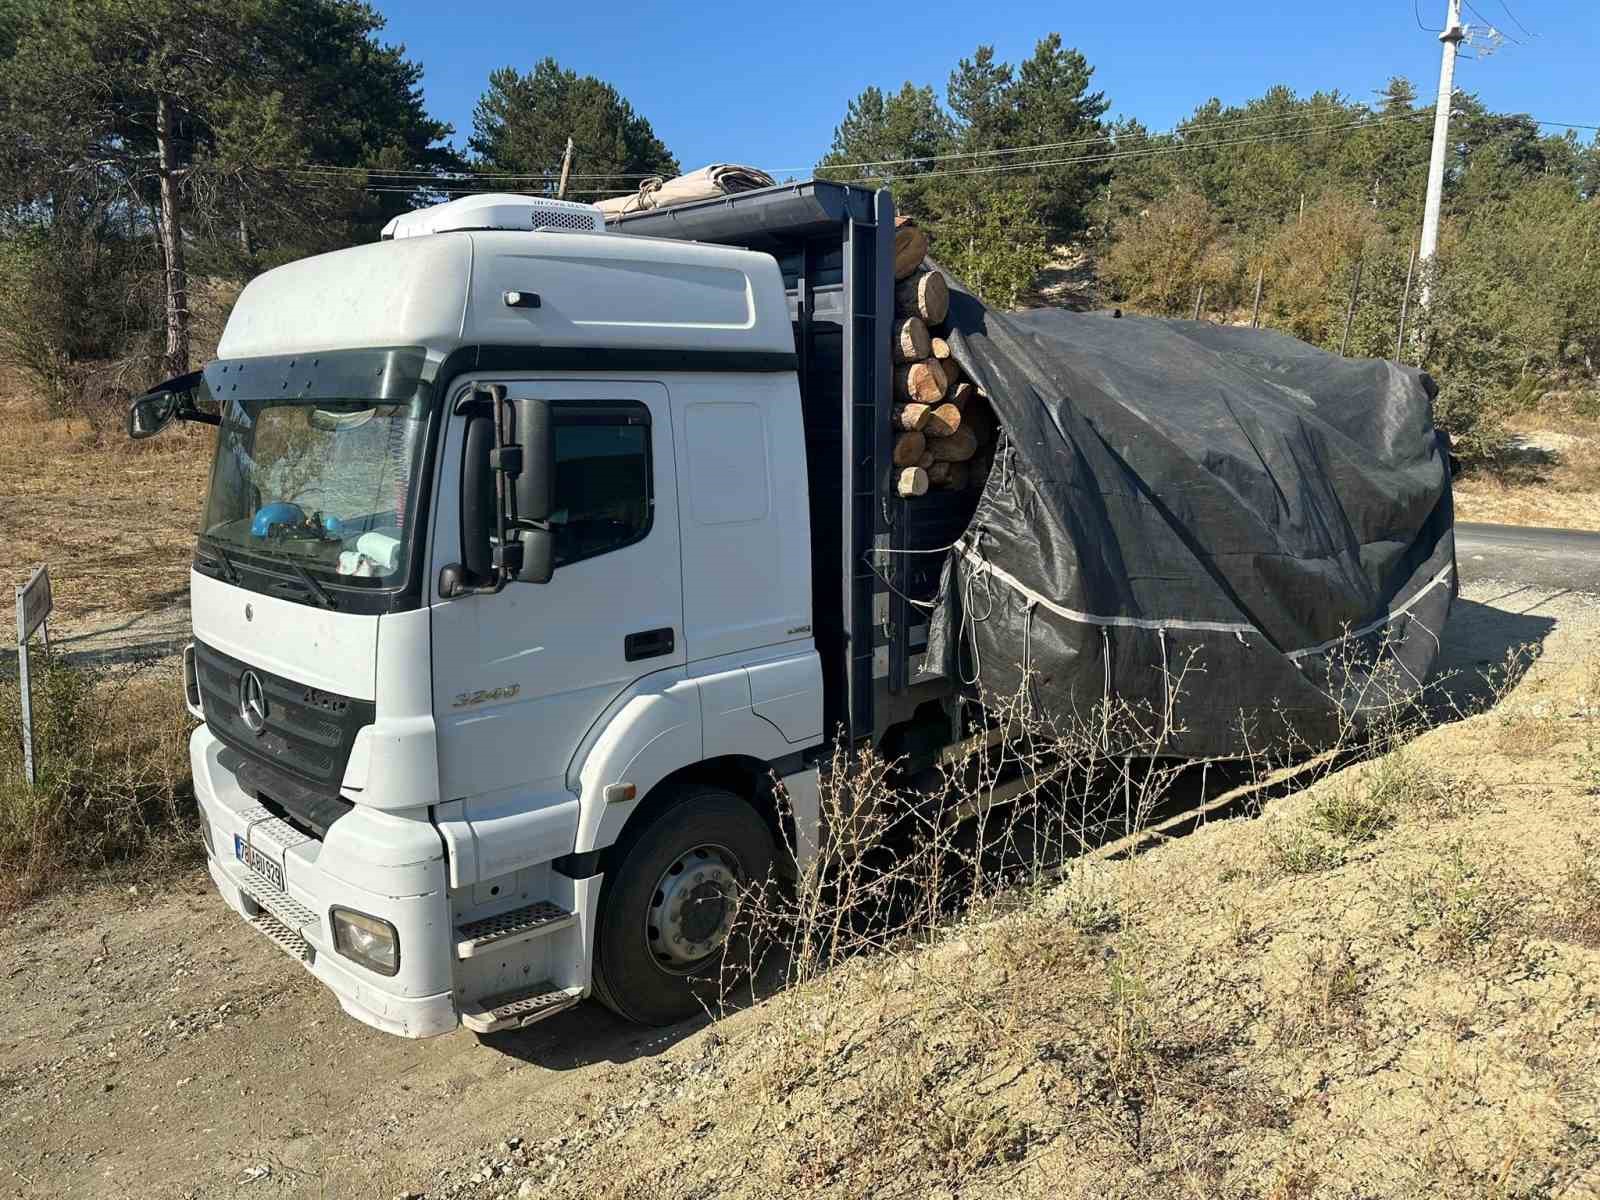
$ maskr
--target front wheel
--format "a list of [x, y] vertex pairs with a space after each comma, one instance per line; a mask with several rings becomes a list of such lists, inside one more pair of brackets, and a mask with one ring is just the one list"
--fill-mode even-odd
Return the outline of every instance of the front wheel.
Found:
[[648, 1025], [667, 1025], [690, 1017], [718, 999], [721, 982], [740, 964], [729, 960], [728, 952], [740, 890], [765, 881], [773, 863], [774, 843], [768, 827], [750, 805], [729, 791], [709, 786], [691, 786], [655, 820], [625, 841], [603, 885], [595, 947], [594, 980], [596, 997], [623, 1017]]

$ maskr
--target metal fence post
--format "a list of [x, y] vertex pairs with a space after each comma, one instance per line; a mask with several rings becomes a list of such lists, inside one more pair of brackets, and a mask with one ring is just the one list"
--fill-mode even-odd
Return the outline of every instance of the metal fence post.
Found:
[[1205, 289], [1203, 283], [1197, 290], [1192, 319], [1198, 321], [1200, 317]]
[[1411, 247], [1404, 292], [1402, 298], [1396, 342], [1395, 358], [1397, 362], [1403, 361], [1402, 350], [1408, 313], [1409, 298], [1417, 256], [1417, 246], [1414, 242]]
[[1258, 276], [1255, 287], [1251, 321], [1252, 330], [1259, 328], [1259, 315], [1264, 276], [1264, 266], [1258, 269]]
[[1345, 356], [1347, 351], [1349, 339], [1362, 271], [1362, 261], [1358, 258], [1354, 272], [1341, 345], [1340, 355]]

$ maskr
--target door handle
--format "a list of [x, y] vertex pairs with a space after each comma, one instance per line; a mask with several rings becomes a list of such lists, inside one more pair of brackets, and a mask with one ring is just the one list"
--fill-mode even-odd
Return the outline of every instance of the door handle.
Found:
[[625, 659], [630, 662], [642, 659], [672, 654], [675, 648], [675, 636], [672, 626], [628, 634], [625, 638]]

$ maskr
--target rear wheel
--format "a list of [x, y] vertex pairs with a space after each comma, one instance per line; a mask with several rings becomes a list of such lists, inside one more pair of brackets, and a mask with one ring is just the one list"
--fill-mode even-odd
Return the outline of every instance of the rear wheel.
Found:
[[666, 1025], [685, 1019], [717, 1001], [721, 985], [742, 965], [729, 950], [740, 889], [768, 878], [775, 850], [768, 826], [747, 802], [725, 789], [698, 785], [685, 788], [674, 804], [620, 846], [603, 885], [595, 947], [594, 990], [598, 999], [624, 1017], [648, 1025]]

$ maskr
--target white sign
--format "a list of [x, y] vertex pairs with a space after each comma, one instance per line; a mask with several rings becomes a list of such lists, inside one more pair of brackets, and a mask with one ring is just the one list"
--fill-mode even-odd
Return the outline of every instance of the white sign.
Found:
[[52, 611], [53, 599], [47, 565], [42, 565], [35, 569], [27, 584], [17, 587], [18, 625], [18, 643], [28, 640]]
[[[24, 761], [24, 774], [30, 786], [37, 782], [34, 756], [29, 649], [29, 638], [46, 620], [52, 608], [52, 596], [47, 566], [42, 564], [33, 573], [27, 584], [16, 587], [17, 636]], [[46, 626], [44, 644], [47, 657], [49, 652], [48, 631]]]

